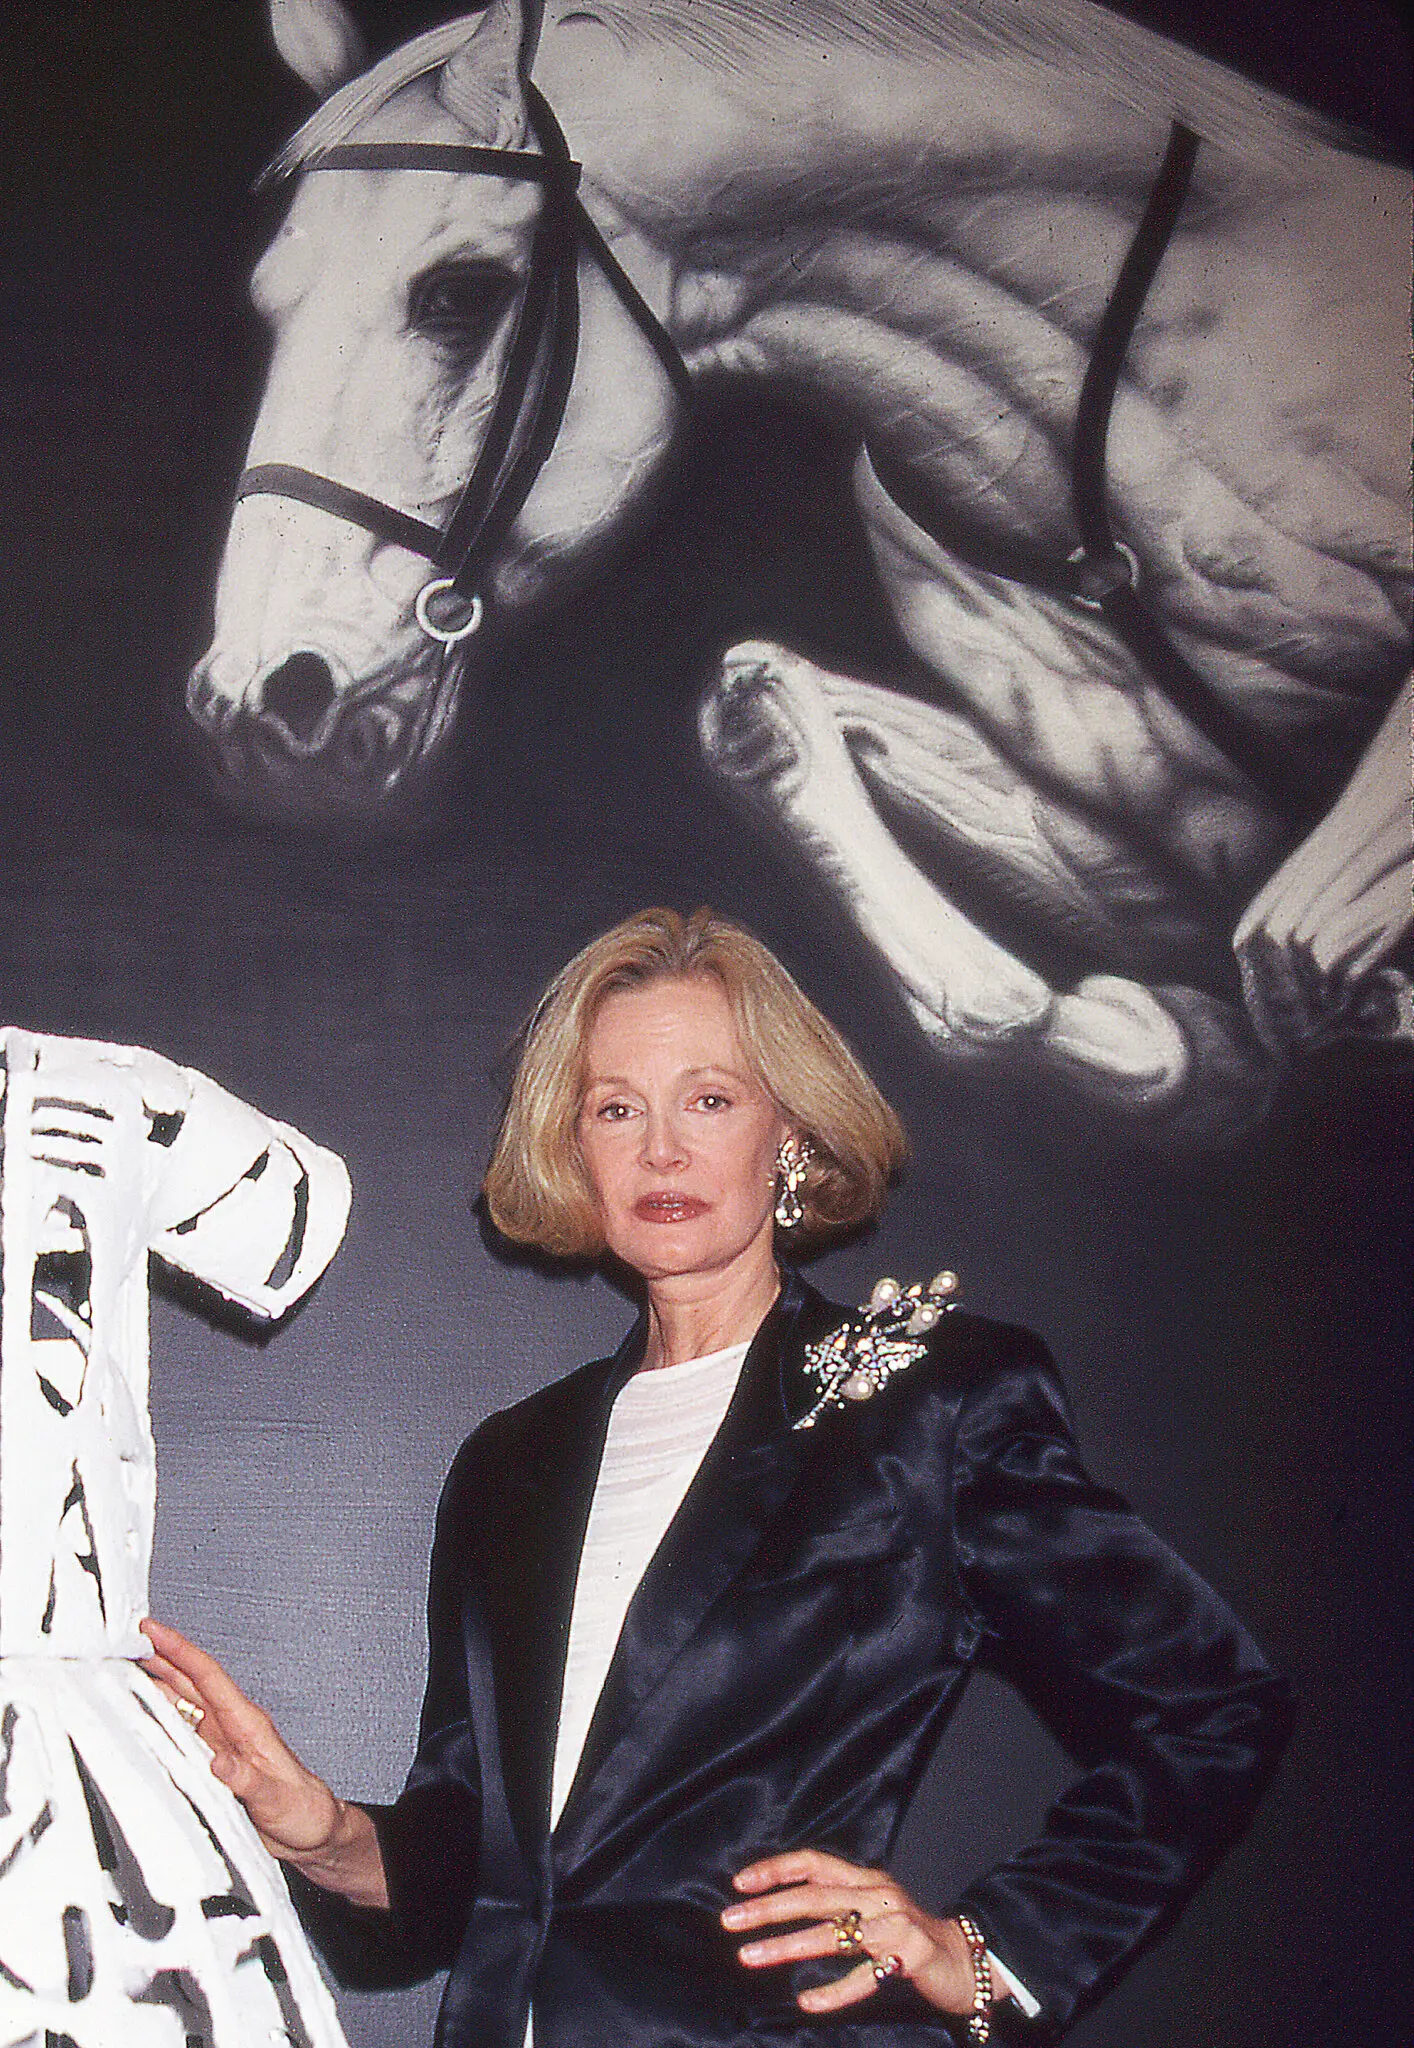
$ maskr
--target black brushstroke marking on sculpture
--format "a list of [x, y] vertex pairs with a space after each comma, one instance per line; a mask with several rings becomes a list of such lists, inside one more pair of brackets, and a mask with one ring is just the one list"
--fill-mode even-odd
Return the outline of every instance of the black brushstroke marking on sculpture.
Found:
[[92, 1987], [94, 1974], [94, 1961], [88, 1916], [80, 1906], [70, 1905], [63, 1910], [62, 1921], [67, 1967], [67, 1995], [70, 2003], [78, 2003], [87, 1996]]
[[18, 1709], [14, 1702], [9, 1702], [0, 1716], [0, 1819], [8, 1818], [12, 1812], [8, 1797], [8, 1777], [13, 1756], [15, 1733], [18, 1723]]
[[33, 1995], [33, 1987], [7, 1966], [4, 1960], [0, 1957], [0, 1981], [8, 1984], [20, 1992]]
[[109, 1123], [115, 1122], [114, 1114], [100, 1105], [66, 1098], [43, 1096], [34, 1096], [32, 1106], [36, 1109], [60, 1109], [90, 1116]]
[[35, 1157], [38, 1163], [48, 1164], [64, 1170], [81, 1172], [95, 1178], [106, 1178], [103, 1166], [95, 1161], [76, 1159], [66, 1159], [36, 1152]]
[[143, 1111], [149, 1123], [148, 1142], [167, 1148], [173, 1145], [184, 1124], [186, 1116], [185, 1111], [156, 1111], [144, 1104]]
[[[172, 1235], [186, 1235], [196, 1229], [203, 1218], [226, 1199], [231, 1190], [227, 1189], [198, 1211], [172, 1227]], [[259, 1181], [269, 1162], [269, 1150], [267, 1147], [241, 1176], [241, 1180]]]
[[79, 2048], [69, 2035], [56, 2033], [51, 2030], [46, 2030], [45, 2039], [45, 2048]]
[[40, 1125], [32, 1128], [32, 1136], [39, 1138], [56, 1138], [83, 1145], [100, 1145], [103, 1141], [98, 1134], [68, 1128], [67, 1126]]
[[119, 1925], [128, 1925], [141, 1940], [156, 1941], [165, 1938], [175, 1923], [176, 1909], [157, 1900], [149, 1890], [143, 1872], [117, 1820], [83, 1762], [76, 1745], [69, 1743], [87, 1806], [95, 1849], [101, 1867], [110, 1875], [121, 1897], [109, 1905]]
[[52, 1630], [57, 1594], [57, 1583], [55, 1567], [52, 1563], [46, 1606], [41, 1621], [41, 1632], [48, 1635]]
[[77, 1507], [88, 1548], [87, 1552], [74, 1551], [75, 1561], [94, 1581], [100, 1612], [106, 1623], [106, 1603], [101, 1573], [97, 1558], [95, 1534], [87, 1511], [85, 1490], [75, 1462], [72, 1471], [71, 1487], [63, 1505], [61, 1520]]
[[288, 1975], [276, 1943], [268, 1933], [259, 1937], [237, 1960], [237, 1967], [254, 1960], [258, 1960], [275, 1994], [288, 2039], [294, 2048], [314, 2048], [290, 1984]]
[[303, 1247], [306, 1233], [309, 1209], [309, 1176], [302, 1167], [293, 1198], [294, 1211], [290, 1233], [285, 1246], [267, 1278], [267, 1286], [274, 1288], [284, 1286], [292, 1275]]
[[57, 1214], [84, 1239], [78, 1251], [54, 1248], [36, 1255], [31, 1290], [30, 1341], [40, 1343], [63, 1342], [75, 1344], [85, 1361], [76, 1392], [70, 1398], [44, 1373], [37, 1374], [43, 1396], [61, 1416], [67, 1416], [82, 1397], [86, 1377], [92, 1330], [92, 1255], [84, 1212], [65, 1196], [54, 1202], [46, 1222]]
[[0, 1861], [0, 1879], [4, 1878], [26, 1848], [35, 1846], [52, 1823], [52, 1810], [47, 1800], [35, 1819], [16, 1841], [4, 1859]]
[[135, 1701], [140, 1710], [146, 1715], [169, 1745], [175, 1749], [180, 1748], [171, 1732], [145, 1699], [139, 1694], [134, 1694]]
[[69, 1196], [60, 1196], [54, 1202], [46, 1222], [56, 1214], [83, 1240], [78, 1251], [56, 1249], [38, 1254], [35, 1264], [34, 1286], [41, 1286], [77, 1319], [91, 1326], [92, 1247], [84, 1211]]
[[231, 1889], [225, 1894], [213, 1895], [203, 1898], [201, 1905], [203, 1916], [208, 1920], [227, 1917], [249, 1918], [258, 1916], [260, 1910], [247, 1889], [242, 1878], [206, 1817], [183, 1790], [182, 1796], [189, 1807], [195, 1820], [208, 1839], [227, 1872]]
[[143, 1990], [135, 1995], [133, 2003], [166, 2007], [174, 2013], [184, 2028], [186, 2048], [215, 2048], [214, 2027], [209, 2005], [195, 1977], [188, 1970], [168, 1969], [156, 1973]]
[[[33, 1287], [35, 1294], [59, 1305], [78, 1321], [91, 1324], [89, 1289], [91, 1278], [91, 1258], [87, 1251], [56, 1251], [40, 1253], [35, 1262]], [[64, 1325], [66, 1335], [71, 1334]]]
[[[62, 1417], [68, 1416], [72, 1411], [73, 1405], [40, 1372], [37, 1376], [40, 1389], [49, 1405]], [[44, 1332], [35, 1330], [32, 1314], [31, 1333], [32, 1339], [45, 1336]], [[55, 1324], [60, 1337], [67, 1335], [62, 1326]]]

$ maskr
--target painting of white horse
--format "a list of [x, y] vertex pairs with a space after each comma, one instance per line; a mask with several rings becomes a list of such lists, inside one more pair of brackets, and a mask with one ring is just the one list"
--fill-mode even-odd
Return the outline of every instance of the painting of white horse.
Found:
[[[726, 649], [698, 715], [705, 757], [789, 858], [809, 863], [874, 947], [928, 1043], [943, 1059], [1036, 1074], [1153, 1132], [1229, 1137], [1261, 1113], [1283, 1064], [1348, 1038], [1413, 1042], [1409, 819], [1408, 174], [1318, 118], [1087, 0], [552, 0], [542, 14], [504, 0], [425, 33], [371, 65], [343, 0], [270, 0], [277, 48], [321, 102], [276, 166], [295, 192], [252, 285], [274, 349], [219, 578], [214, 637], [188, 688], [221, 778], [266, 816], [326, 819], [390, 812], [443, 748], [473, 656], [626, 530], [673, 448], [691, 389], [708, 378], [765, 379], [823, 406], [855, 435], [854, 498], [883, 594], [925, 681], [907, 689], [826, 670], [764, 640]], [[1058, 939], [1085, 965], [1067, 980], [1036, 967]]]

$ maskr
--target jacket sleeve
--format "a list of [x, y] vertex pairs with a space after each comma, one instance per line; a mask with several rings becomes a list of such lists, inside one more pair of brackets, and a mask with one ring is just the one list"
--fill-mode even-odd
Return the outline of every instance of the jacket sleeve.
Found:
[[480, 1833], [480, 1770], [471, 1726], [462, 1614], [464, 1561], [476, 1489], [471, 1477], [472, 1438], [458, 1455], [443, 1491], [431, 1561], [428, 1610], [429, 1663], [418, 1750], [402, 1793], [392, 1805], [365, 1803], [378, 1835], [390, 1899], [388, 1912], [358, 1907], [290, 1871], [291, 1892], [305, 1926], [342, 1984], [359, 1990], [404, 1987], [453, 1965], [475, 1895]]
[[1073, 1441], [1065, 1396], [1042, 1345], [1019, 1332], [1025, 1347], [1021, 1363], [978, 1379], [964, 1404], [955, 1451], [953, 1513], [960, 1590], [980, 1633], [979, 1657], [1019, 1689], [1084, 1770], [1052, 1807], [1039, 1838], [970, 1886], [958, 1902], [1042, 2006], [1038, 2032], [1056, 2034], [1107, 1990], [1139, 1953], [1168, 1927], [1224, 1850], [1244, 1831], [1288, 1738], [1290, 1692], [1221, 1598], [1154, 1535], [1119, 1496], [1088, 1477]]

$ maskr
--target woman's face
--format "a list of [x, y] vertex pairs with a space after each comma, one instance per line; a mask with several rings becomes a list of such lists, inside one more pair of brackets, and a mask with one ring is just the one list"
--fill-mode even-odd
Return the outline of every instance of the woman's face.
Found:
[[586, 1087], [576, 1129], [609, 1249], [649, 1281], [676, 1275], [724, 1273], [739, 1262], [771, 1259], [775, 1156], [790, 1128], [754, 1076], [742, 1052], [724, 991], [713, 975], [663, 980], [605, 998], [589, 1034], [586, 1051]]

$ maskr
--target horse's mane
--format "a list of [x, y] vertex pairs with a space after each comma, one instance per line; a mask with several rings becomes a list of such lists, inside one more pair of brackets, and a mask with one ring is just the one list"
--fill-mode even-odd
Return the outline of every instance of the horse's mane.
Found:
[[[1290, 159], [1306, 153], [1313, 142], [1357, 148], [1360, 140], [1314, 112], [1265, 89], [1216, 62], [1088, 0], [831, 0], [586, 0], [550, 0], [549, 13], [589, 15], [602, 21], [626, 46], [668, 42], [721, 72], [752, 76], [770, 51], [791, 45], [850, 46], [920, 63], [953, 57], [1013, 61], [1050, 72], [1070, 86], [1165, 122], [1180, 118], [1203, 137], [1244, 154]], [[480, 11], [455, 18], [408, 41], [332, 94], [302, 126], [269, 168], [266, 177], [284, 177], [344, 140], [403, 87], [445, 64], [476, 32]]]
[[334, 92], [296, 132], [263, 174], [262, 182], [282, 178], [314, 162], [330, 148], [344, 141], [368, 118], [407, 85], [444, 65], [472, 37], [481, 19], [481, 11], [460, 16], [412, 38]]

